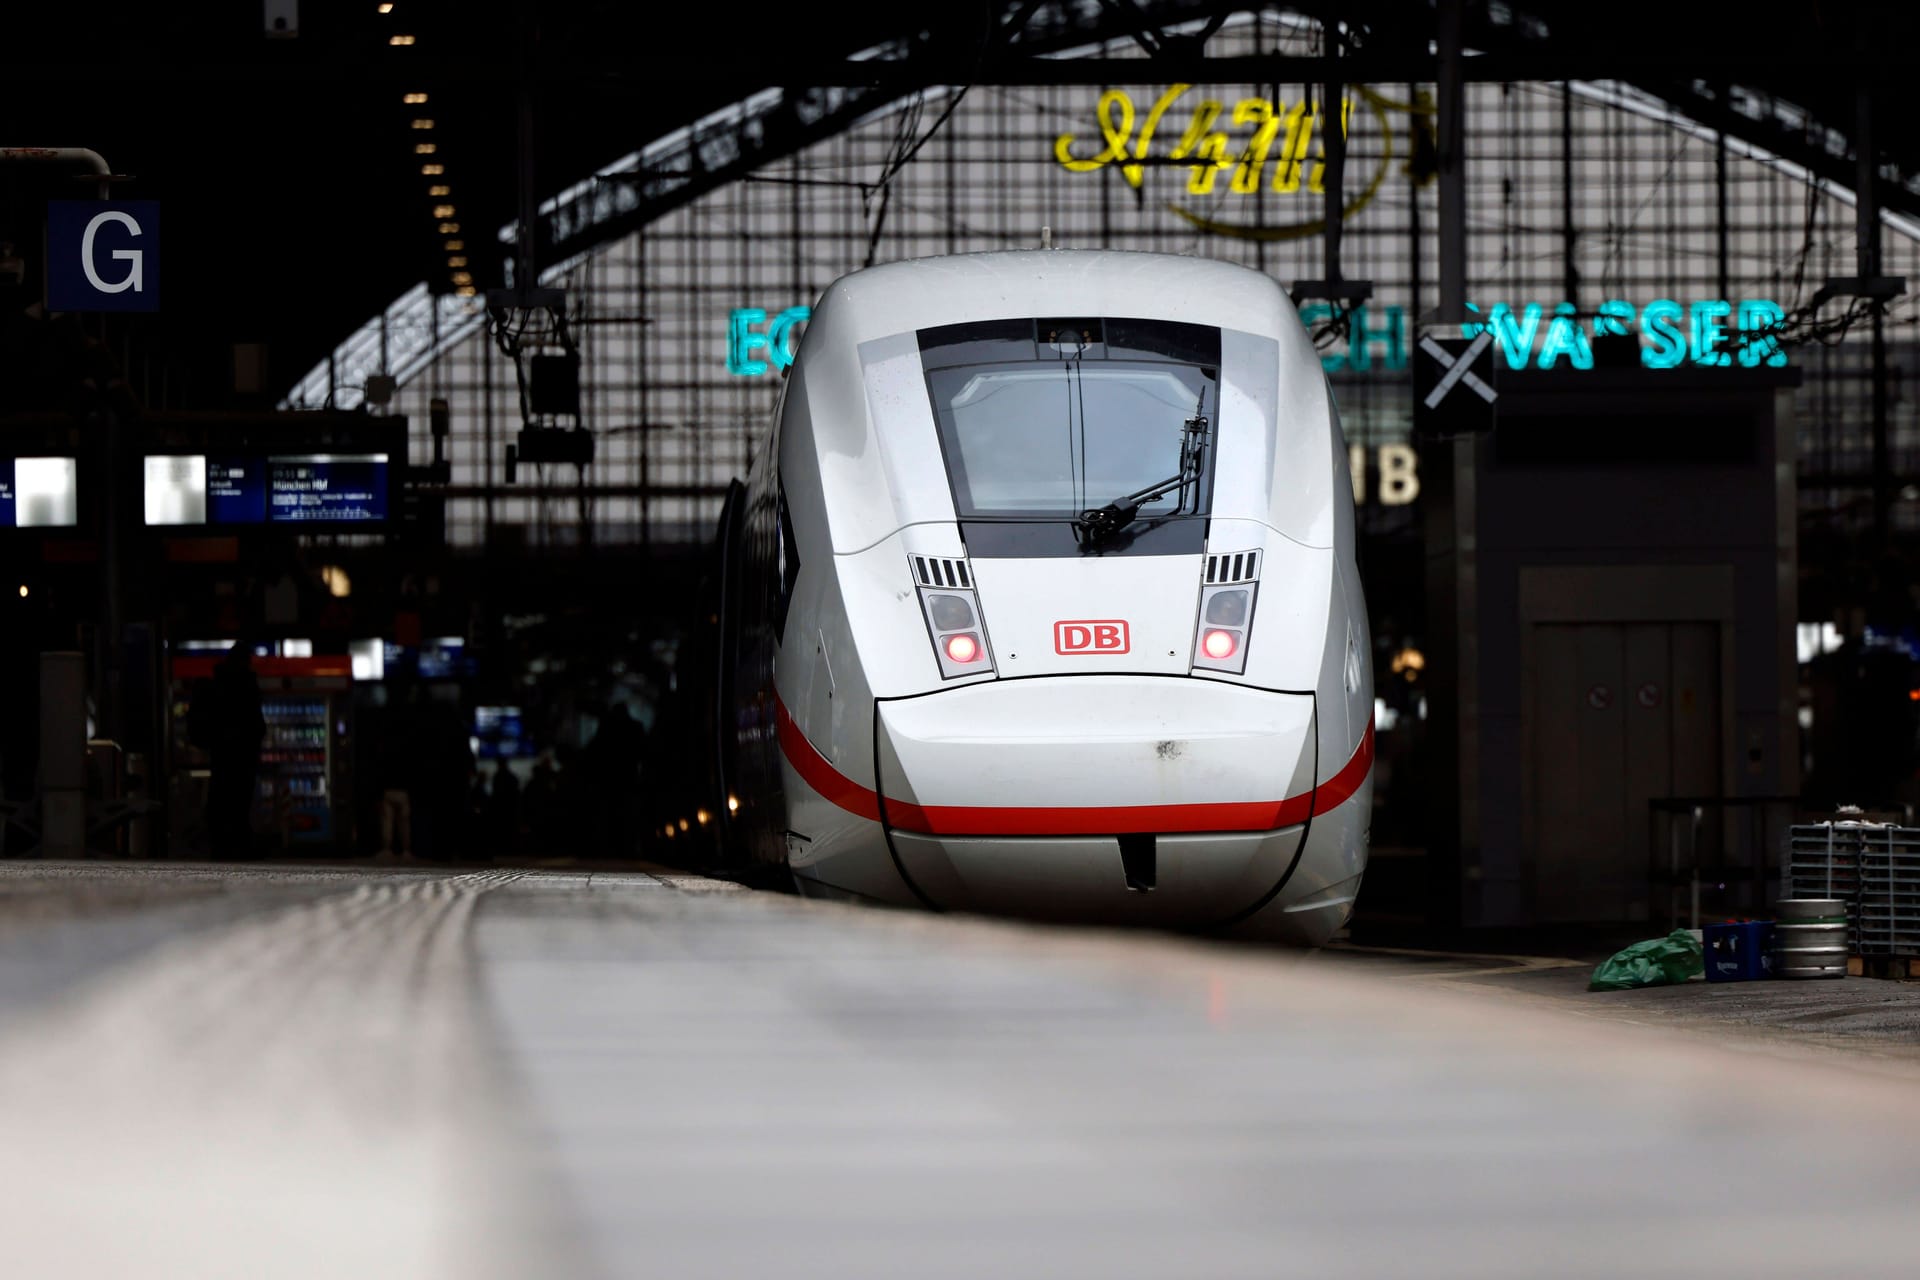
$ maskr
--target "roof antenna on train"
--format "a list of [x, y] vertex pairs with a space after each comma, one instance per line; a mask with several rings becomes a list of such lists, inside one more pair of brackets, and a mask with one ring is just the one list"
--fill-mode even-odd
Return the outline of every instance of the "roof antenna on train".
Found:
[[1051, 227], [1043, 225], [1041, 230], [1040, 247], [1043, 250], [1049, 250], [1054, 248], [1052, 237]]

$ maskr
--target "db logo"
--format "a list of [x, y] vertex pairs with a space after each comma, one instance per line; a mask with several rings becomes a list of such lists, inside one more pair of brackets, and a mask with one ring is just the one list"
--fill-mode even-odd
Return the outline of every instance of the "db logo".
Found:
[[1130, 645], [1128, 623], [1124, 620], [1078, 620], [1056, 622], [1053, 627], [1056, 652], [1062, 655], [1090, 654], [1123, 654], [1128, 652]]

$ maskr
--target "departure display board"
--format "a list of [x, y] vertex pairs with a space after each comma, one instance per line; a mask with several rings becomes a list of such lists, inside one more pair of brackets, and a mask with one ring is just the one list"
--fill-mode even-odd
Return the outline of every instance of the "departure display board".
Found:
[[71, 527], [77, 525], [77, 460], [71, 457], [0, 457], [0, 527]]
[[156, 455], [146, 458], [146, 524], [225, 526], [295, 523], [361, 524], [384, 522], [388, 515], [389, 459], [387, 454], [314, 454], [306, 455]]
[[479, 706], [474, 709], [473, 736], [478, 744], [476, 754], [479, 759], [509, 760], [533, 755], [532, 745], [524, 723], [522, 708], [515, 706]]
[[270, 522], [319, 521], [358, 523], [385, 520], [387, 509], [387, 455], [316, 455], [267, 459], [267, 518]]
[[266, 518], [267, 503], [266, 462], [260, 458], [211, 457], [205, 460], [206, 497], [205, 522], [215, 524], [250, 524], [263, 522]]

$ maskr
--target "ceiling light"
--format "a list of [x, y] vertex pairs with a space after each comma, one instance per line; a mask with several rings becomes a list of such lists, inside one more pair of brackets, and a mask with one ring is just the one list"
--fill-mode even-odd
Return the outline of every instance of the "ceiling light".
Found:
[[444, 172], [443, 164], [437, 163], [422, 164], [421, 170], [422, 176], [438, 176]]
[[468, 260], [466, 256], [462, 255], [453, 255], [448, 258], [447, 263], [450, 268], [465, 268], [468, 264]]
[[390, 38], [389, 42], [390, 46], [400, 47], [411, 46], [415, 44], [415, 37], [411, 35], [395, 35]]
[[433, 143], [416, 144], [414, 150], [416, 155], [433, 155], [437, 150], [437, 146]]
[[403, 103], [411, 105], [425, 104], [428, 100], [428, 95], [424, 92], [411, 92], [403, 95]]
[[452, 218], [455, 214], [455, 207], [449, 204], [434, 205], [433, 214], [436, 218]]
[[458, 296], [467, 297], [471, 297], [476, 296], [477, 291], [474, 287], [470, 286], [460, 287], [457, 291]]
[[458, 252], [464, 250], [464, 241], [457, 239], [450, 239], [445, 242], [444, 248], [449, 252]]
[[377, 7], [379, 13], [384, 15], [392, 12], [394, 5], [390, 0], [386, 0], [386, 2], [379, 3]]
[[444, 235], [451, 235], [460, 232], [460, 223], [447, 221], [439, 223], [439, 232]]
[[430, 186], [428, 194], [432, 197], [444, 197], [450, 195], [450, 187], [446, 185], [437, 185]]
[[455, 271], [451, 277], [453, 283], [459, 286], [466, 286], [472, 284], [472, 277], [470, 273], [463, 271]]
[[411, 121], [411, 127], [416, 130], [429, 130], [435, 127], [435, 122], [429, 118], [416, 118]]

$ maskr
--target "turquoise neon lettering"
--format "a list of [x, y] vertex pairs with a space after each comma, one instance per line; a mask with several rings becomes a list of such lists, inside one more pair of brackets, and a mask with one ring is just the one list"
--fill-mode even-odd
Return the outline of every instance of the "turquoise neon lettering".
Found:
[[1776, 303], [1768, 300], [1745, 300], [1739, 306], [1738, 327], [1743, 336], [1739, 349], [1739, 362], [1744, 367], [1752, 368], [1765, 364], [1770, 367], [1782, 367], [1788, 363], [1788, 356], [1781, 348], [1775, 331], [1785, 316], [1784, 310]]
[[1678, 367], [1687, 357], [1687, 340], [1676, 324], [1686, 313], [1678, 303], [1668, 299], [1658, 299], [1648, 304], [1641, 313], [1641, 325], [1644, 334], [1652, 340], [1651, 344], [1643, 345], [1641, 353], [1643, 366], [1652, 369], [1668, 369]]
[[[1479, 305], [1465, 303], [1471, 319], [1460, 327], [1468, 341], [1490, 332], [1510, 369], [1554, 369], [1564, 357], [1567, 367], [1584, 371], [1595, 368], [1592, 338], [1632, 336], [1638, 323], [1641, 363], [1648, 369], [1672, 369], [1688, 364], [1727, 368], [1737, 360], [1742, 367], [1784, 367], [1790, 362], [1779, 335], [1786, 314], [1778, 303], [1764, 299], [1744, 300], [1736, 307], [1722, 299], [1684, 303], [1658, 298], [1641, 309], [1621, 298], [1600, 302], [1588, 327], [1573, 302], [1556, 302], [1549, 315], [1544, 303], [1528, 303], [1518, 311], [1508, 303], [1493, 304], [1484, 315]], [[1409, 354], [1405, 308], [1389, 306], [1375, 309], [1357, 308], [1350, 314], [1348, 351], [1321, 355], [1326, 371], [1385, 372], [1403, 369]], [[1333, 308], [1316, 302], [1299, 308], [1300, 318], [1309, 331], [1335, 314]], [[1380, 315], [1386, 323], [1372, 323]]]
[[781, 312], [768, 328], [767, 337], [773, 367], [784, 370], [791, 366], [795, 357], [793, 331], [796, 326], [805, 323], [810, 317], [810, 308], [806, 306], [794, 306]]
[[1593, 367], [1593, 354], [1586, 334], [1576, 322], [1576, 309], [1571, 303], [1563, 302], [1557, 305], [1537, 362], [1539, 369], [1551, 369], [1560, 356], [1568, 356], [1574, 369], [1587, 370]]
[[1349, 338], [1349, 365], [1356, 371], [1365, 371], [1373, 365], [1372, 344], [1385, 344], [1379, 367], [1389, 371], [1400, 371], [1406, 367], [1407, 357], [1405, 342], [1405, 309], [1396, 305], [1384, 308], [1385, 324], [1377, 329], [1368, 324], [1369, 310], [1363, 306], [1353, 310]]
[[1630, 331], [1636, 312], [1632, 304], [1618, 299], [1601, 302], [1598, 308], [1594, 324], [1594, 336], [1626, 336]]
[[[1314, 303], [1299, 308], [1298, 316], [1311, 339], [1316, 326], [1330, 319], [1333, 313], [1331, 307], [1322, 303]], [[1347, 358], [1344, 354], [1330, 352], [1319, 355], [1324, 370], [1329, 373], [1336, 372], [1347, 367]]]
[[1515, 322], [1511, 308], [1504, 302], [1493, 307], [1487, 326], [1492, 332], [1510, 369], [1521, 370], [1526, 369], [1544, 311], [1538, 303], [1528, 303], [1523, 312], [1523, 321]]
[[766, 311], [759, 308], [738, 308], [730, 312], [728, 328], [727, 365], [729, 373], [738, 376], [758, 376], [768, 372], [769, 366], [766, 361], [753, 358], [751, 352], [770, 347], [769, 335], [753, 329], [767, 319]]
[[1730, 304], [1722, 299], [1695, 302], [1691, 309], [1691, 360], [1698, 366], [1727, 366], [1732, 362], [1730, 353], [1720, 349], [1725, 340], [1726, 335], [1722, 320], [1733, 312]]

